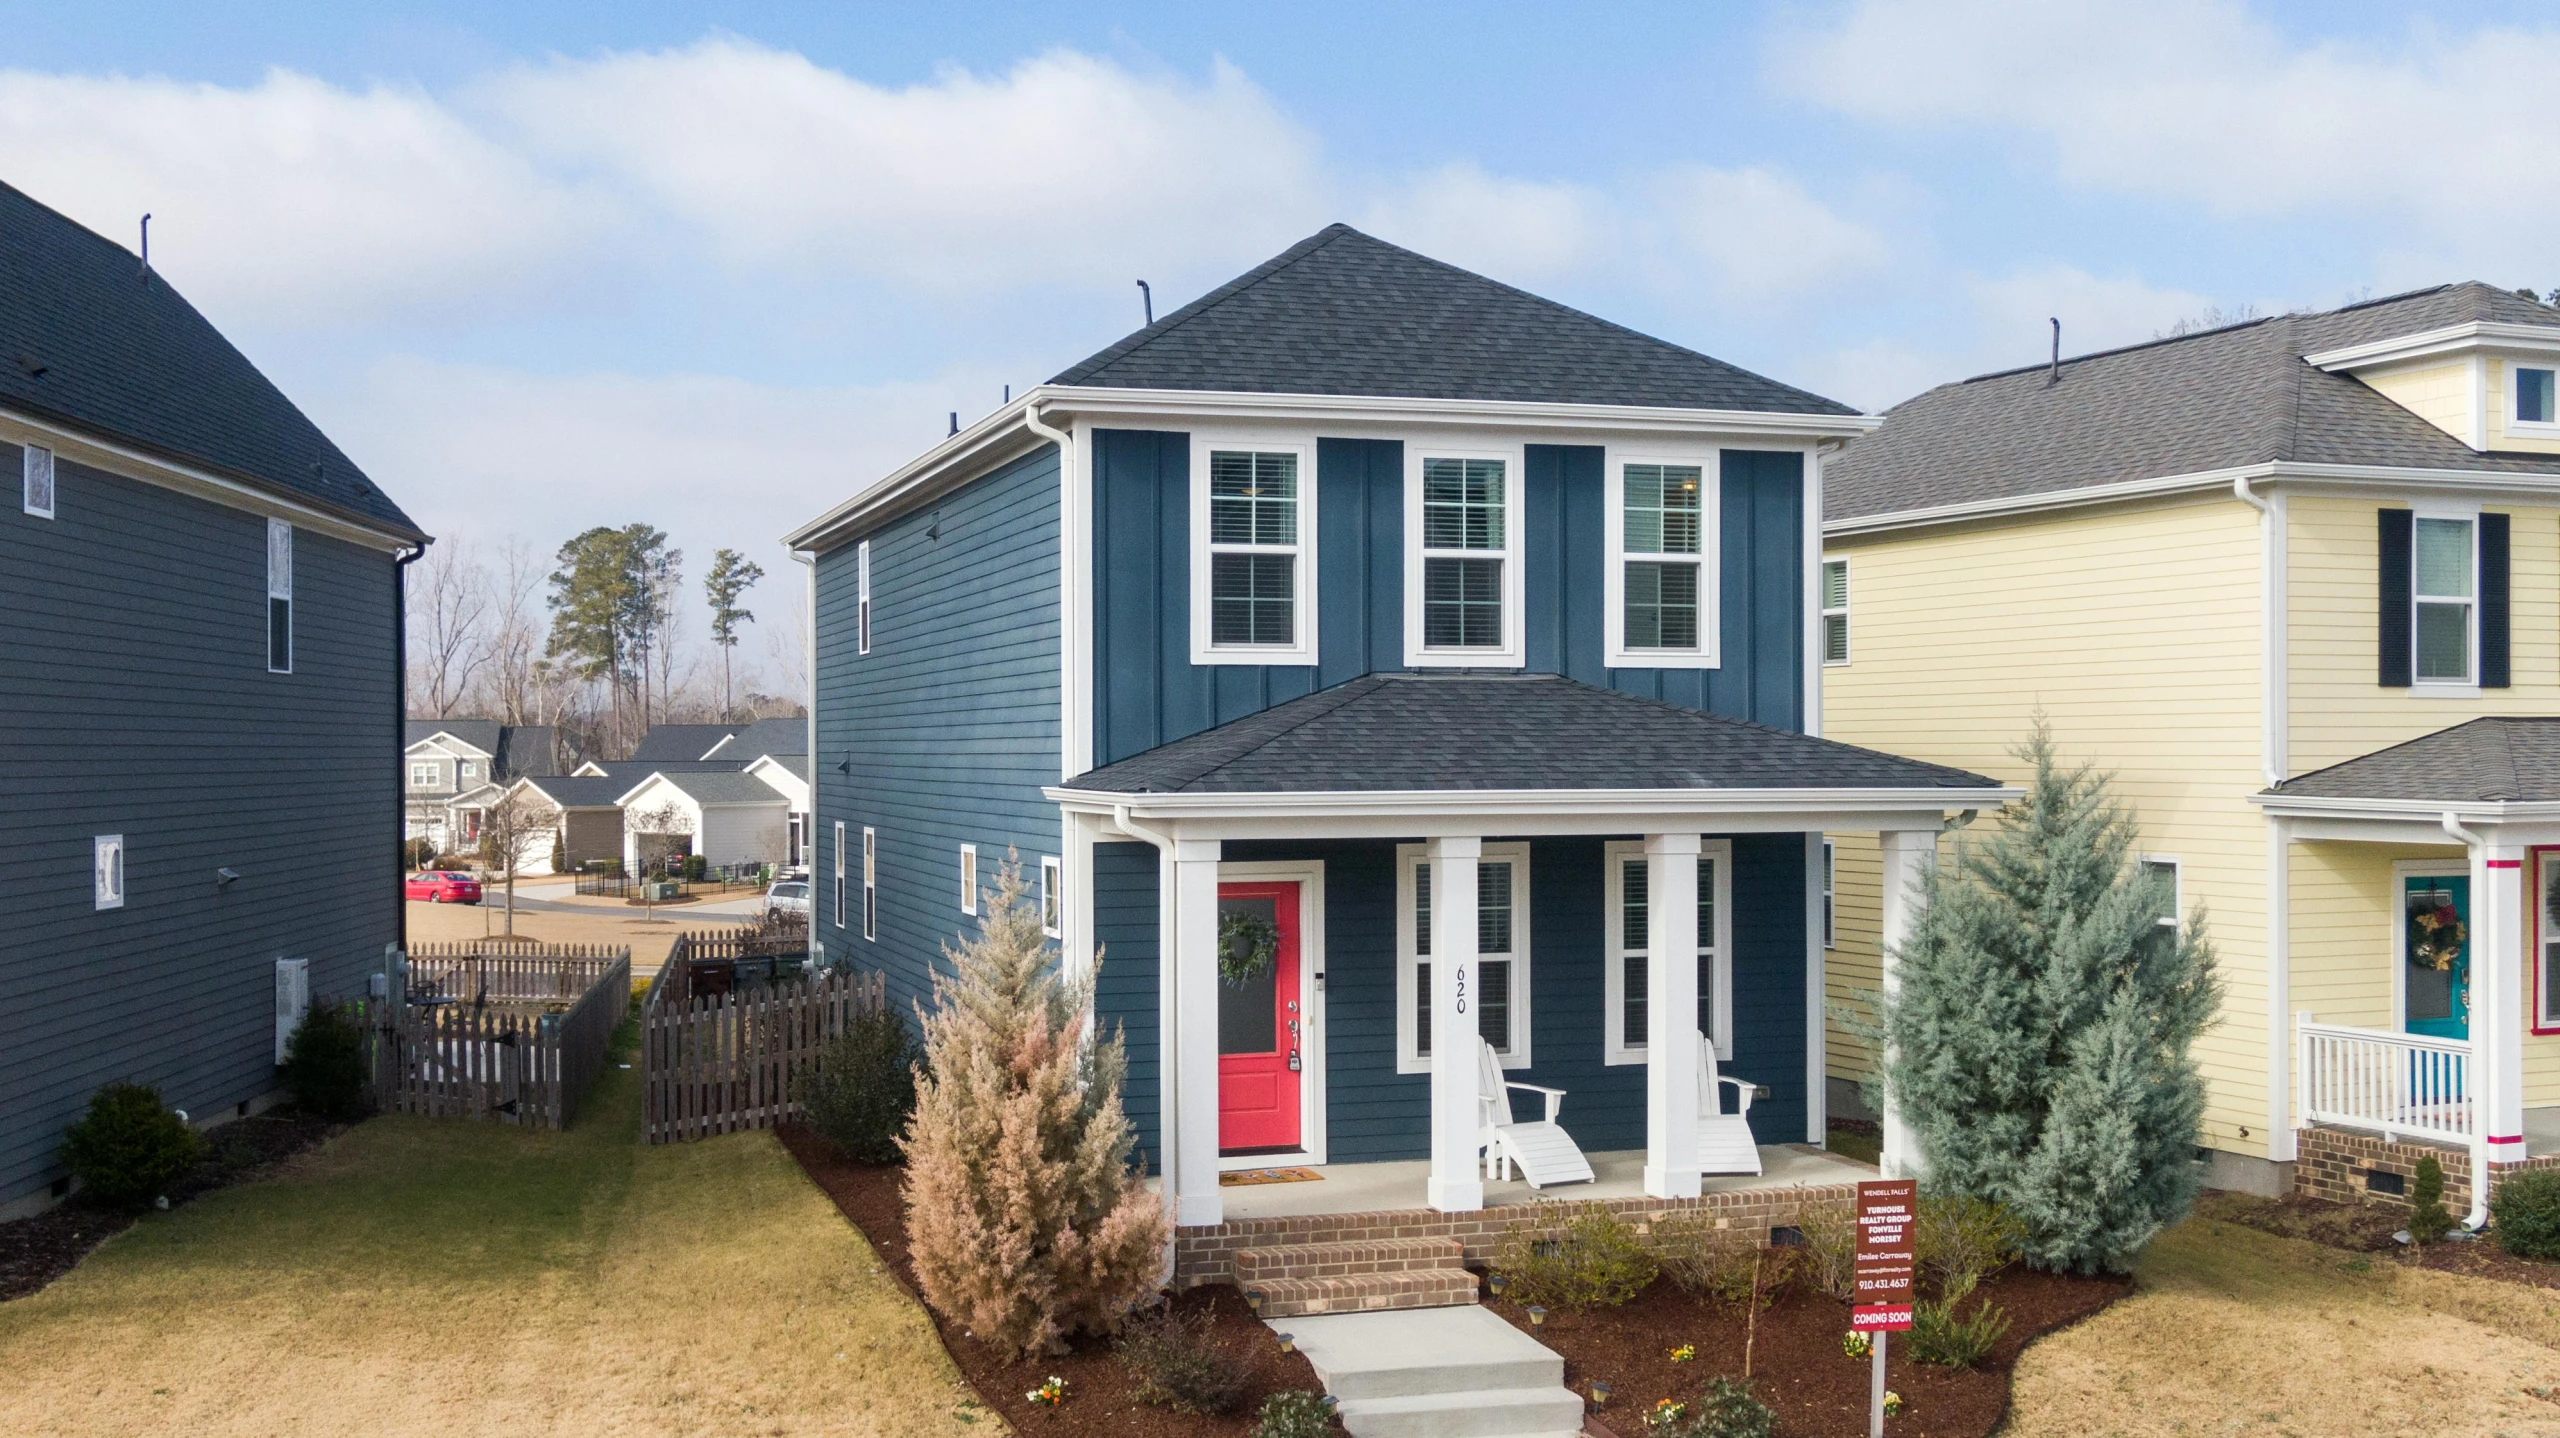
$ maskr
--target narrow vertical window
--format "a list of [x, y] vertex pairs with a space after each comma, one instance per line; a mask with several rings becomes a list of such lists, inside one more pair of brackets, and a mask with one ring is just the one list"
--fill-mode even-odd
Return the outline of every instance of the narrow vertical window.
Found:
[[1062, 866], [1059, 857], [1045, 856], [1040, 860], [1039, 901], [1044, 935], [1054, 938], [1063, 937], [1063, 901]]
[[53, 452], [46, 448], [30, 445], [22, 448], [22, 509], [28, 515], [48, 519], [55, 518], [55, 473]]
[[1423, 648], [1429, 651], [1505, 650], [1510, 642], [1506, 610], [1511, 542], [1508, 462], [1497, 458], [1426, 458], [1422, 460], [1421, 532]]
[[97, 910], [121, 909], [126, 901], [124, 839], [119, 835], [98, 835], [93, 842], [93, 867], [94, 903]]
[[1623, 466], [1621, 530], [1626, 557], [1623, 574], [1623, 636], [1626, 649], [1694, 652], [1701, 647], [1701, 602], [1703, 561], [1703, 467], [1696, 465], [1630, 464]]
[[1821, 849], [1821, 925], [1823, 948], [1828, 949], [1836, 948], [1836, 912], [1835, 893], [1836, 851], [1833, 841], [1824, 840]]
[[833, 920], [836, 928], [845, 928], [847, 920], [847, 892], [846, 825], [839, 820], [833, 827], [834, 847], [833, 876], [834, 884]]
[[870, 541], [864, 540], [857, 544], [857, 603], [856, 620], [857, 654], [867, 655], [871, 650], [871, 625], [872, 603]]
[[2476, 612], [2475, 523], [2468, 519], [2418, 517], [2415, 522], [2413, 606], [2414, 610], [2415, 676], [2419, 683], [2473, 683], [2474, 624]]
[[1849, 588], [1848, 563], [1845, 559], [1824, 561], [1822, 573], [1822, 662], [1827, 665], [1842, 665], [1849, 662]]
[[[1619, 841], [1607, 845], [1606, 968], [1604, 978], [1604, 1063], [1621, 1064], [1644, 1063], [1649, 1040], [1651, 940], [1650, 860], [1639, 841]], [[1730, 1058], [1732, 1037], [1728, 1007], [1731, 989], [1729, 840], [1707, 840], [1696, 863], [1697, 894], [1693, 930], [1697, 983], [1696, 1028], [1715, 1046], [1720, 1057]]]
[[2162, 952], [2173, 949], [2177, 941], [2182, 903], [2180, 862], [2174, 858], [2146, 857], [2138, 862], [2139, 875], [2150, 886], [2153, 920], [2152, 940]]
[[267, 523], [267, 666], [270, 672], [291, 673], [293, 668], [293, 584], [294, 530], [288, 522], [271, 518]]
[[[1486, 844], [1477, 866], [1477, 967], [1470, 1002], [1477, 1035], [1493, 1047], [1506, 1067], [1527, 1067], [1531, 1049], [1527, 844]], [[1399, 847], [1401, 908], [1397, 930], [1399, 961], [1399, 1072], [1427, 1072], [1434, 1048], [1431, 1002], [1433, 868], [1425, 845]]]
[[1215, 648], [1293, 648], [1299, 643], [1297, 598], [1302, 588], [1299, 455], [1291, 451], [1211, 451], [1209, 455], [1208, 559], [1210, 576], [1210, 643]]
[[866, 940], [876, 941], [878, 908], [876, 833], [871, 827], [862, 829], [862, 846], [863, 932]]
[[974, 845], [964, 844], [959, 847], [960, 909], [962, 913], [973, 916], [977, 913], [978, 886], [977, 879], [977, 852]]
[[2546, 425], [2560, 424], [2560, 394], [2555, 394], [2555, 380], [2560, 380], [2560, 372], [2550, 368], [2515, 367], [2512, 422], [2517, 424]]

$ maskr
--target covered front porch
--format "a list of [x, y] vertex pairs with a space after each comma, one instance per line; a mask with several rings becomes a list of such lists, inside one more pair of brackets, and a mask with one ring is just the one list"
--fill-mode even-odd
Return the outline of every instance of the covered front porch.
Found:
[[[1428, 1190], [1429, 1160], [1403, 1160], [1321, 1165], [1298, 1170], [1313, 1177], [1277, 1182], [1239, 1183], [1235, 1180], [1256, 1170], [1231, 1170], [1222, 1175], [1224, 1222], [1327, 1214], [1384, 1212], [1413, 1207], [1413, 1196]], [[1700, 1197], [1821, 1188], [1879, 1176], [1877, 1167], [1809, 1144], [1772, 1144], [1759, 1146], [1760, 1174], [1701, 1175]], [[1595, 1180], [1565, 1188], [1540, 1190], [1519, 1179], [1486, 1183], [1483, 1199], [1486, 1210], [1568, 1197], [1574, 1200], [1630, 1200], [1648, 1197], [1643, 1180], [1648, 1155], [1642, 1148], [1589, 1153]]]

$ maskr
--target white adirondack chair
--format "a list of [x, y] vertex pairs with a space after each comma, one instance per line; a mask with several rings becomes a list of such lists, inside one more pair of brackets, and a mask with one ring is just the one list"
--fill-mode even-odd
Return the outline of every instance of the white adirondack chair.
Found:
[[[1713, 1042], [1702, 1034], [1699, 1041], [1698, 1088], [1698, 1154], [1701, 1173], [1761, 1175], [1763, 1166], [1746, 1116], [1757, 1086], [1745, 1080], [1720, 1075]], [[1722, 1112], [1720, 1088], [1730, 1085], [1736, 1091], [1738, 1110], [1730, 1115]]]
[[[1552, 1184], [1593, 1181], [1595, 1176], [1581, 1149], [1556, 1121], [1565, 1091], [1506, 1080], [1495, 1050], [1480, 1038], [1478, 1043], [1480, 1124], [1478, 1142], [1484, 1154], [1486, 1179], [1507, 1179], [1514, 1168], [1535, 1189]], [[1539, 1121], [1515, 1122], [1508, 1091], [1516, 1089], [1544, 1095], [1544, 1117]]]

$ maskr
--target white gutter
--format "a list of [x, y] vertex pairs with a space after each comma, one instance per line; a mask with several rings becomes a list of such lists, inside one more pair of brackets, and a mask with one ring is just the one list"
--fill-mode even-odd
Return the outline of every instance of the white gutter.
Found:
[[1585, 789], [1253, 792], [1136, 794], [1049, 786], [1042, 791], [1050, 800], [1087, 812], [1171, 820], [1326, 817], [1459, 817], [1494, 814], [1519, 816], [1772, 815], [1833, 815], [1851, 812], [1943, 813], [1953, 809], [1997, 808], [2024, 796], [2019, 787], [1965, 788], [1607, 790]]
[[2012, 496], [1998, 497], [1826, 521], [1824, 531], [1827, 537], [1845, 537], [2218, 491], [2240, 480], [2339, 485], [2350, 488], [2374, 485], [2550, 498], [2560, 493], [2560, 469], [2458, 469], [2279, 461]]
[[2247, 797], [2268, 812], [2292, 818], [2334, 818], [2439, 824], [2448, 818], [2472, 824], [2560, 822], [2560, 801], [2477, 801], [2448, 804], [2444, 801], [2341, 798], [2260, 792]]
[[[2486, 1226], [2489, 1216], [2489, 1168], [2486, 1145], [2475, 1138], [2471, 1185], [2472, 1203], [2463, 1225], [2475, 1233]], [[2482, 837], [2463, 826], [2455, 812], [2449, 810], [2442, 813], [2440, 821], [2443, 831], [2463, 845], [2477, 868], [2485, 845]], [[2489, 1118], [2478, 1101], [2477, 1089], [2480, 1055], [2474, 1050], [2473, 1107], [2474, 1121], [2485, 1135], [2488, 1131]], [[2514, 935], [2495, 935], [2500, 942], [2512, 942]], [[2496, 1011], [2502, 1017], [2506, 1007], [2502, 1003]], [[2477, 901], [2486, 902], [2486, 895], [2476, 895]]]
[[1078, 472], [1074, 433], [1048, 424], [1039, 403], [1026, 401], [1021, 413], [1023, 425], [1032, 434], [1056, 444], [1059, 456], [1060, 542], [1060, 646], [1060, 739], [1061, 779], [1084, 771], [1088, 756], [1077, 752], [1090, 744], [1079, 742], [1085, 729], [1078, 721], [1088, 702], [1084, 677], [1091, 672], [1084, 655], [1089, 641], [1083, 613], [1080, 557], [1089, 552], [1082, 545], [1082, 526], [1073, 521], [1085, 508], [1073, 502]]
[[2328, 372], [2366, 368], [2443, 354], [2476, 350], [2483, 345], [2536, 352], [2560, 352], [2560, 327], [2492, 321], [2477, 321], [2304, 355], [2304, 362]]

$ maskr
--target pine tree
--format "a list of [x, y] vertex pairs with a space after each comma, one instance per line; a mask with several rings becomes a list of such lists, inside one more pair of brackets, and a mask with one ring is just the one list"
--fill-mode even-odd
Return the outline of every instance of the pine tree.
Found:
[[1156, 1195], [1141, 1184], [1131, 1162], [1136, 1138], [1120, 1104], [1125, 1055], [1119, 1038], [1085, 1043], [1092, 978], [1061, 981], [1014, 857], [1010, 854], [984, 907], [977, 939], [947, 953], [953, 972], [935, 975], [934, 1011], [921, 1017], [927, 1064], [917, 1075], [916, 1111], [902, 1145], [908, 1162], [905, 1196], [912, 1261], [926, 1300], [996, 1349], [1020, 1356], [1061, 1349], [1071, 1333], [1116, 1331], [1133, 1306], [1153, 1295], [1171, 1228]]
[[2219, 987], [2201, 913], [2172, 929], [2158, 922], [2170, 898], [2132, 862], [2138, 833], [2131, 815], [2109, 797], [2107, 777], [2089, 765], [2063, 770], [2043, 719], [2017, 753], [2035, 772], [2029, 793], [1984, 843], [1963, 846], [1955, 863], [1920, 880], [1922, 910], [1898, 955], [1899, 992], [1886, 1006], [1882, 1033], [1893, 1054], [1883, 1078], [1893, 1103], [1914, 1134], [1933, 1189], [2003, 1203], [2026, 1227], [2022, 1250], [2031, 1265], [2056, 1270], [2121, 1269], [2160, 1229], [2184, 1216], [2199, 1186], [2194, 1156], [2205, 1092], [2188, 1050], [2219, 1005]]

